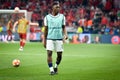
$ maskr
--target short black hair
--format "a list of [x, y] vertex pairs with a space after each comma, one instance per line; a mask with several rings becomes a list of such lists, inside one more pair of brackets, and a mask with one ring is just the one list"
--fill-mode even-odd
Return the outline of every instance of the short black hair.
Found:
[[58, 5], [59, 3], [59, 1], [54, 1], [52, 5], [53, 8], [54, 5]]

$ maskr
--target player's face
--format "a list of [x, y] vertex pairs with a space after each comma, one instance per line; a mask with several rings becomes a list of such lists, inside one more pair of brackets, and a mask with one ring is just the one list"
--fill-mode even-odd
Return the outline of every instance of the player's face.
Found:
[[56, 13], [58, 13], [60, 9], [60, 5], [58, 4], [53, 6], [53, 11]]

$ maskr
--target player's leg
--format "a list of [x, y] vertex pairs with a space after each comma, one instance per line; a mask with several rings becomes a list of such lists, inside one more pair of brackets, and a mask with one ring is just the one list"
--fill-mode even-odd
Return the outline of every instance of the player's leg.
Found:
[[20, 39], [20, 46], [19, 50], [22, 51], [23, 51], [24, 45], [25, 47], [26, 40], [24, 39]]
[[8, 29], [7, 34], [8, 32], [7, 41], [10, 41], [14, 43], [14, 41], [13, 34], [11, 30], [9, 30]]
[[20, 47], [19, 49], [21, 52], [22, 48], [22, 35], [23, 34], [19, 33], [20, 43], [19, 41]]
[[11, 30], [11, 42], [14, 43], [14, 36]]
[[53, 73], [54, 75], [54, 72], [52, 60], [52, 51], [48, 50], [47, 51], [47, 61], [50, 71], [51, 76]]
[[7, 34], [4, 30], [3, 33], [3, 41], [7, 43], [8, 43], [7, 36]]
[[20, 46], [19, 50], [22, 51], [23, 51], [23, 34], [21, 33], [19, 33], [20, 42]]
[[58, 66], [60, 63], [62, 59], [62, 52], [57, 52], [57, 56], [55, 65], [54, 69], [55, 73], [58, 73]]
[[22, 39], [22, 45], [23, 49], [26, 43], [26, 39]]
[[20, 39], [20, 46], [19, 51], [23, 51], [23, 49], [22, 42], [23, 42], [21, 38]]
[[58, 66], [60, 63], [62, 59], [63, 46], [63, 41], [58, 41], [60, 40], [56, 41], [55, 45], [56, 43], [56, 48], [57, 56], [55, 65], [54, 70], [56, 74], [58, 71]]
[[10, 30], [7, 30], [7, 41], [10, 41]]
[[50, 70], [50, 74], [53, 75], [54, 73], [53, 65], [52, 60], [52, 52], [54, 48], [54, 42], [51, 40], [47, 40], [46, 48], [47, 52], [47, 62]]
[[7, 41], [10, 41], [10, 35], [8, 33], [7, 37]]
[[23, 51], [23, 49], [26, 43], [26, 34], [20, 34], [20, 49], [18, 50]]
[[26, 43], [26, 33], [22, 34], [22, 47], [24, 47]]

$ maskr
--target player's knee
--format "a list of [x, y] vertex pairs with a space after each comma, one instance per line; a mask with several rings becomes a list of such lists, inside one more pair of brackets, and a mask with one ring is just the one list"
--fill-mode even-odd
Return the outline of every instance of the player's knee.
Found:
[[51, 57], [53, 55], [50, 53], [48, 53], [48, 57]]
[[61, 59], [62, 57], [62, 55], [58, 55], [58, 58]]
[[52, 56], [52, 52], [50, 51], [47, 52], [49, 58], [50, 57]]
[[61, 53], [57, 53], [57, 57], [60, 58], [62, 58], [62, 53], [60, 52]]
[[26, 40], [23, 39], [23, 42], [26, 43]]

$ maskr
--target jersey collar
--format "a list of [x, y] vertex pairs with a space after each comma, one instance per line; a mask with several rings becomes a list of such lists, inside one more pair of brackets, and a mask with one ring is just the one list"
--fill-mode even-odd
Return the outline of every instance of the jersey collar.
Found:
[[60, 16], [59, 12], [56, 16], [55, 16], [51, 14], [49, 14], [50, 16], [55, 18]]

